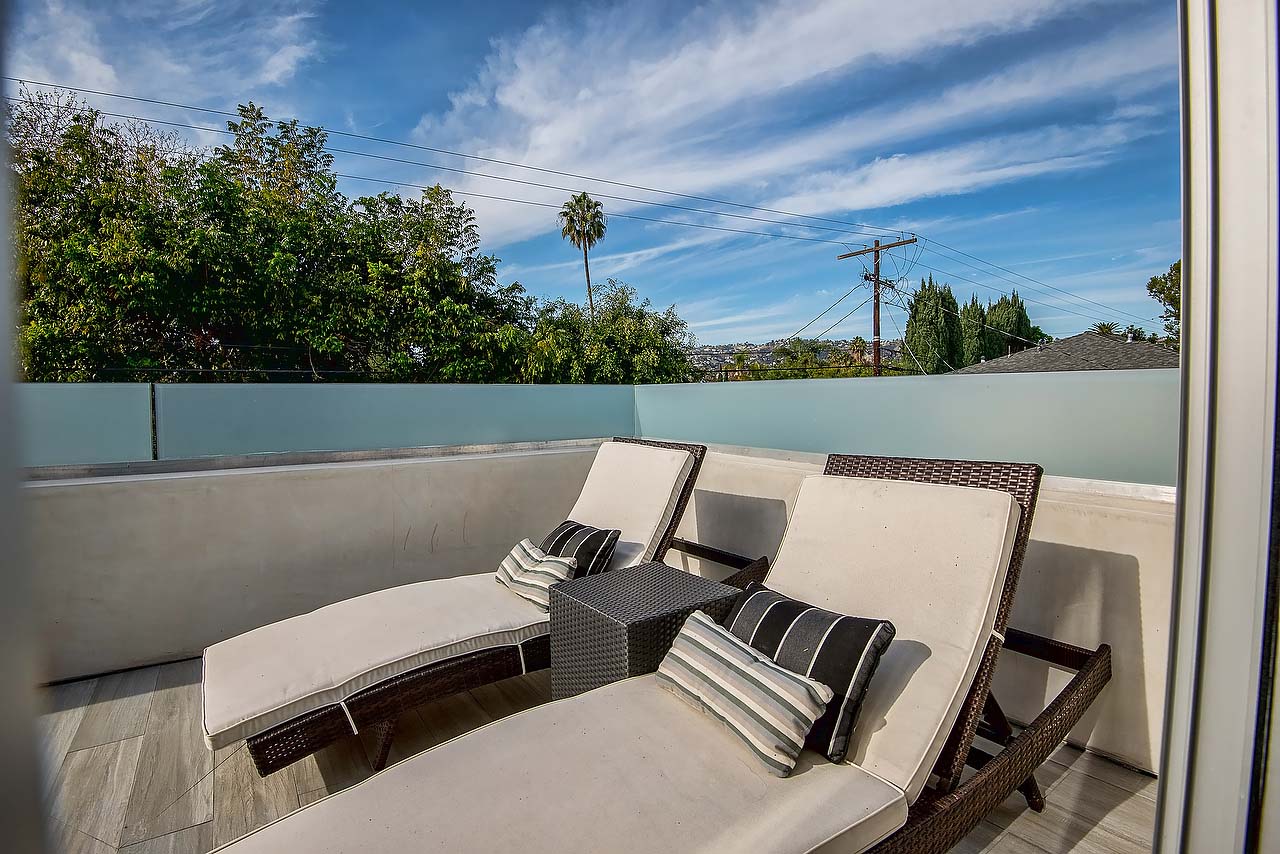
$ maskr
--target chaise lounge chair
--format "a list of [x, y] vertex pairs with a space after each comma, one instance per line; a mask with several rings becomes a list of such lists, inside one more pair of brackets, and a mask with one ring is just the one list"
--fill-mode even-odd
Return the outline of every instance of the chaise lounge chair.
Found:
[[[654, 675], [639, 676], [520, 713], [447, 742], [217, 849], [232, 854], [425, 850], [559, 852], [613, 851], [945, 852], [1028, 778], [1072, 728], [1110, 677], [1110, 648], [1091, 652], [1001, 628], [1008, 612], [1039, 482], [1039, 467], [833, 456], [824, 475], [805, 479], [768, 582], [771, 589], [831, 610], [891, 620], [898, 629], [871, 682], [846, 761], [835, 764], [806, 749], [789, 778], [774, 777], [755, 762], [725, 728], [660, 688]], [[993, 757], [969, 746], [987, 703], [990, 670], [1001, 646], [1079, 671], [1055, 701], [1015, 738], [1001, 733], [989, 714], [980, 729], [1006, 745]], [[962, 783], [950, 775], [951, 752], [978, 769]], [[949, 481], [962, 486], [918, 483], [920, 479]]]
[[[203, 657], [202, 722], [207, 745], [214, 750], [245, 738], [259, 775], [265, 776], [357, 731], [374, 730], [380, 739], [375, 771], [385, 765], [395, 719], [404, 711], [431, 700], [549, 666], [548, 614], [495, 583], [491, 571], [481, 574], [421, 582], [359, 596], [228, 639], [206, 649]], [[689, 499], [706, 450], [704, 446], [617, 438], [600, 446], [579, 497], [568, 518], [586, 525], [620, 530], [610, 569], [663, 558]]]

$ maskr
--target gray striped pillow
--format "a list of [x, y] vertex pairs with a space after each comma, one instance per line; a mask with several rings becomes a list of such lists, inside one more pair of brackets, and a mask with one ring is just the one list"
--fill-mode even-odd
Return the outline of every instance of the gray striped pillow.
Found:
[[527, 538], [516, 545], [500, 565], [496, 574], [496, 580], [523, 598], [536, 604], [544, 611], [549, 610], [549, 589], [551, 585], [567, 580], [573, 576], [577, 563], [575, 558], [548, 556]]
[[843, 615], [809, 605], [752, 582], [745, 590], [725, 620], [725, 627], [736, 637], [781, 666], [831, 687], [835, 697], [808, 735], [808, 746], [836, 762], [844, 761], [868, 686], [882, 655], [895, 636], [895, 627], [889, 621]]
[[729, 727], [774, 776], [786, 777], [794, 767], [809, 730], [824, 711], [833, 694], [827, 686], [786, 670], [727, 632], [702, 611], [694, 611], [686, 621], [656, 673], [660, 685]]

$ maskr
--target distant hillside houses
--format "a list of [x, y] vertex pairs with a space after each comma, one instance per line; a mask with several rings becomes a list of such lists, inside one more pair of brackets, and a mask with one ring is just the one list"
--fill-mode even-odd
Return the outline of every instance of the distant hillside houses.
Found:
[[[735, 355], [744, 353], [750, 362], [760, 364], [766, 367], [774, 367], [781, 363], [783, 357], [774, 351], [788, 343], [788, 339], [777, 339], [762, 344], [746, 343], [699, 345], [690, 352], [690, 359], [697, 368], [705, 370], [716, 370], [733, 364]], [[817, 351], [820, 359], [843, 361], [855, 343], [851, 340], [822, 340]], [[884, 340], [881, 345], [882, 359], [885, 363], [899, 360], [904, 352], [902, 340]], [[870, 364], [872, 357], [870, 342], [866, 342], [863, 357], [865, 363]]]

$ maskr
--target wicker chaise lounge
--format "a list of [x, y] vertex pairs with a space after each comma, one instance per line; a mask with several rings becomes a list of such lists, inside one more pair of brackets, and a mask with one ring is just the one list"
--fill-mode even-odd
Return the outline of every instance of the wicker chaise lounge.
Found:
[[[1039, 467], [833, 457], [825, 475], [805, 479], [768, 582], [771, 588], [821, 607], [892, 620], [898, 631], [871, 683], [846, 762], [833, 763], [806, 750], [789, 778], [768, 775], [717, 722], [696, 713], [657, 685], [654, 675], [636, 677], [523, 712], [452, 740], [247, 835], [220, 850], [235, 852], [473, 851], [580, 852], [604, 851], [946, 852], [1044, 762], [1110, 678], [1109, 648], [1089, 652], [999, 627], [1007, 617], [1039, 481]], [[1054, 702], [1015, 738], [988, 722], [980, 731], [1007, 744], [994, 758], [969, 747], [989, 704], [987, 688], [1003, 634], [1004, 647], [1080, 671]], [[979, 768], [962, 784], [947, 772], [957, 754]], [[735, 581], [759, 580], [765, 569], [759, 562], [741, 569]], [[878, 477], [839, 477], [845, 472]], [[918, 483], [920, 479], [965, 485]]]
[[[496, 584], [491, 573], [420, 582], [356, 597], [216, 643], [204, 652], [202, 725], [211, 750], [245, 739], [257, 770], [263, 777], [357, 731], [372, 730], [380, 737], [375, 771], [385, 765], [395, 719], [406, 710], [441, 697], [549, 666], [548, 618], [545, 612]], [[579, 497], [568, 518], [584, 524], [622, 530], [610, 566], [620, 567], [663, 558], [687, 504], [707, 449], [703, 446], [624, 438], [601, 444]]]

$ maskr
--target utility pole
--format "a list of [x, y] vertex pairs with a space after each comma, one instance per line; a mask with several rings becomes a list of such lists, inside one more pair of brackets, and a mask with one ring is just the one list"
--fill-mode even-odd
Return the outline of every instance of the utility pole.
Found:
[[873, 376], [881, 376], [880, 301], [881, 280], [880, 275], [880, 255], [883, 251], [917, 242], [918, 237], [913, 237], [882, 245], [878, 239], [874, 241], [873, 246], [843, 254], [837, 256], [837, 261], [859, 256], [869, 253], [873, 253], [873, 338], [872, 344], [873, 352]]

